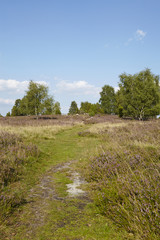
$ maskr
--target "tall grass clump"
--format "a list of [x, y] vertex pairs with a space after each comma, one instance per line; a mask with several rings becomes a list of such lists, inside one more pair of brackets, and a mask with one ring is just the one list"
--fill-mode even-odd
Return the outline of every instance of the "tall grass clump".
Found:
[[[134, 236], [134, 239], [160, 239], [160, 161], [160, 150], [158, 145], [159, 141], [159, 138], [156, 133], [158, 133], [160, 129], [159, 124], [152, 122], [152, 126], [150, 123], [144, 125], [138, 124], [127, 126], [123, 129], [115, 129], [115, 132], [109, 132], [106, 139], [104, 136], [104, 147], [105, 145], [105, 139], [110, 140], [110, 146], [92, 160], [89, 167], [89, 174], [88, 181], [91, 182], [93, 197], [97, 206], [98, 206], [101, 212], [116, 223], [120, 227], [126, 230]], [[150, 132], [146, 133], [148, 129]]]
[[22, 178], [24, 173], [27, 166], [31, 161], [36, 160], [37, 157], [39, 153], [37, 148], [36, 146], [32, 144], [27, 144], [29, 145], [24, 144], [21, 138], [15, 134], [10, 133], [5, 131], [1, 131], [0, 134], [0, 217], [1, 217], [12, 211], [15, 207], [21, 204], [24, 200], [22, 192], [20, 190], [20, 186], [18, 185], [18, 181]]

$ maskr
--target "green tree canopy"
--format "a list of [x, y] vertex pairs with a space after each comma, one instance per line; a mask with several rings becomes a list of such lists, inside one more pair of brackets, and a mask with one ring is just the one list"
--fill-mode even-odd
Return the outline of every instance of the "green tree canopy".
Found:
[[42, 110], [41, 114], [46, 115], [50, 115], [54, 113], [54, 102], [53, 97], [51, 97], [47, 96], [44, 100], [41, 107]]
[[30, 81], [29, 84], [27, 92], [26, 90], [26, 95], [21, 99], [17, 99], [15, 102], [15, 104], [12, 109], [12, 116], [21, 116], [30, 115], [49, 114], [53, 114], [54, 108], [54, 101], [52, 96], [49, 96], [48, 91], [48, 87], [41, 84]]
[[59, 102], [55, 102], [54, 107], [54, 114], [59, 115], [61, 115], [61, 111], [60, 104]]
[[92, 104], [90, 110], [89, 114], [92, 115], [92, 116], [96, 114], [100, 114], [104, 113], [103, 109], [102, 109], [100, 104], [98, 103], [94, 103], [96, 104]]
[[48, 87], [41, 84], [30, 81], [28, 89], [26, 92], [26, 97], [28, 101], [28, 114], [32, 115], [36, 115], [43, 114], [45, 111], [45, 102], [50, 102], [48, 94]]
[[11, 115], [14, 116], [20, 116], [21, 114], [20, 108], [21, 100], [22, 99], [17, 99], [15, 102], [15, 104], [12, 109], [11, 111]]
[[103, 113], [103, 111], [100, 104], [98, 103], [93, 104], [86, 101], [87, 102], [81, 102], [80, 113], [85, 114], [83, 113], [87, 113], [91, 116], [94, 116], [96, 114]]
[[79, 113], [79, 110], [76, 102], [74, 101], [72, 101], [69, 109], [69, 114], [75, 114]]
[[9, 111], [6, 115], [6, 117], [10, 117], [11, 115]]
[[115, 99], [115, 92], [113, 87], [108, 85], [105, 85], [102, 87], [102, 91], [100, 93], [100, 98], [99, 102], [101, 106], [102, 110], [103, 108], [104, 113], [108, 114], [115, 113], [116, 100]]
[[118, 104], [122, 111], [122, 107], [123, 109], [123, 115], [126, 116], [130, 116], [136, 119], [143, 120], [151, 116], [156, 116], [160, 111], [159, 103], [160, 101], [160, 93], [159, 80], [159, 76], [154, 76], [149, 69], [145, 69], [147, 70], [142, 71], [137, 74], [131, 75], [124, 74], [120, 75], [120, 80], [119, 87], [120, 89], [117, 94], [117, 98]]
[[24, 96], [21, 101], [20, 104], [20, 115], [23, 116], [29, 115], [28, 106], [28, 100], [26, 96]]
[[80, 113], [83, 113], [81, 114], [85, 113], [89, 113], [91, 108], [92, 104], [86, 101], [87, 102], [81, 102], [80, 111]]

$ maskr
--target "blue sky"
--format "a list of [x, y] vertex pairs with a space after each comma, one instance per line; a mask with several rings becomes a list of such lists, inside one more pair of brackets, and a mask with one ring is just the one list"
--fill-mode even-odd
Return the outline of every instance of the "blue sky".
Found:
[[0, 0], [0, 113], [4, 115], [11, 110], [15, 100], [24, 96], [29, 80], [46, 84], [49, 86], [50, 94], [53, 95], [55, 100], [60, 102], [63, 113], [67, 113], [70, 105], [71, 101], [75, 100], [80, 106], [80, 101], [88, 101], [94, 103], [99, 100], [99, 93], [105, 84], [118, 87], [119, 75], [124, 72], [133, 74], [145, 69], [147, 66], [156, 75], [160, 75], [160, 31], [159, 27], [160, 19], [160, 0], [95, 0], [29, 0], [25, 1], [19, 0]]

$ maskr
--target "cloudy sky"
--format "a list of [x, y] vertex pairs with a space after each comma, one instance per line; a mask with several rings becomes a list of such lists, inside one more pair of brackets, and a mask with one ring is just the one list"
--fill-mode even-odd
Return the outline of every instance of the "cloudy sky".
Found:
[[89, 101], [95, 104], [99, 99], [99, 93], [103, 85], [108, 84], [114, 87], [118, 87], [119, 75], [124, 72], [133, 74], [145, 69], [147, 66], [155, 74], [160, 74], [160, 31], [159, 27], [160, 19], [160, 0], [136, 0], [132, 1], [126, 0], [41, 0], [8, 0], [6, 1], [0, 1], [0, 113], [3, 115], [10, 111], [14, 103], [15, 99], [23, 97], [27, 89], [28, 83], [31, 80], [49, 85], [50, 95], [53, 95], [55, 100], [60, 102], [63, 113], [67, 113], [70, 105], [71, 101], [75, 100], [79, 105], [81, 101]]

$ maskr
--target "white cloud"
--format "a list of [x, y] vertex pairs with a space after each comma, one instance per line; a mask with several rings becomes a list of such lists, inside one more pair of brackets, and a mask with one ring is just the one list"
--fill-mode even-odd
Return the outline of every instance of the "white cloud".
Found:
[[140, 41], [143, 40], [143, 39], [146, 35], [147, 33], [142, 30], [138, 29], [136, 32], [136, 39]]
[[[45, 86], [49, 86], [49, 84], [45, 81], [34, 81], [34, 82]], [[28, 83], [29, 83], [29, 82], [28, 81]]]
[[92, 85], [85, 81], [78, 81], [70, 82], [63, 80], [61, 81], [56, 85], [58, 92], [68, 92], [73, 94], [86, 95], [98, 95], [101, 89], [100, 87], [95, 87], [97, 86]]
[[20, 92], [26, 90], [28, 85], [28, 81], [19, 82], [19, 81], [11, 79], [6, 80], [0, 79], [0, 91], [11, 90], [15, 90], [13, 91]]
[[138, 29], [134, 34], [134, 36], [129, 38], [125, 43], [126, 46], [128, 46], [131, 42], [136, 41], [142, 41], [146, 35], [147, 33], [142, 30]]
[[[5, 79], [0, 79], [0, 91], [12, 91], [14, 94], [14, 92], [17, 93], [23, 93], [26, 89], [27, 91], [27, 89], [29, 82], [30, 81], [23, 81], [21, 82], [13, 79], [3, 80]], [[48, 86], [48, 84], [44, 81], [37, 81], [36, 83], [42, 84]]]
[[0, 98], [0, 104], [2, 104], [13, 105], [15, 102], [15, 100], [11, 99], [6, 99]]

